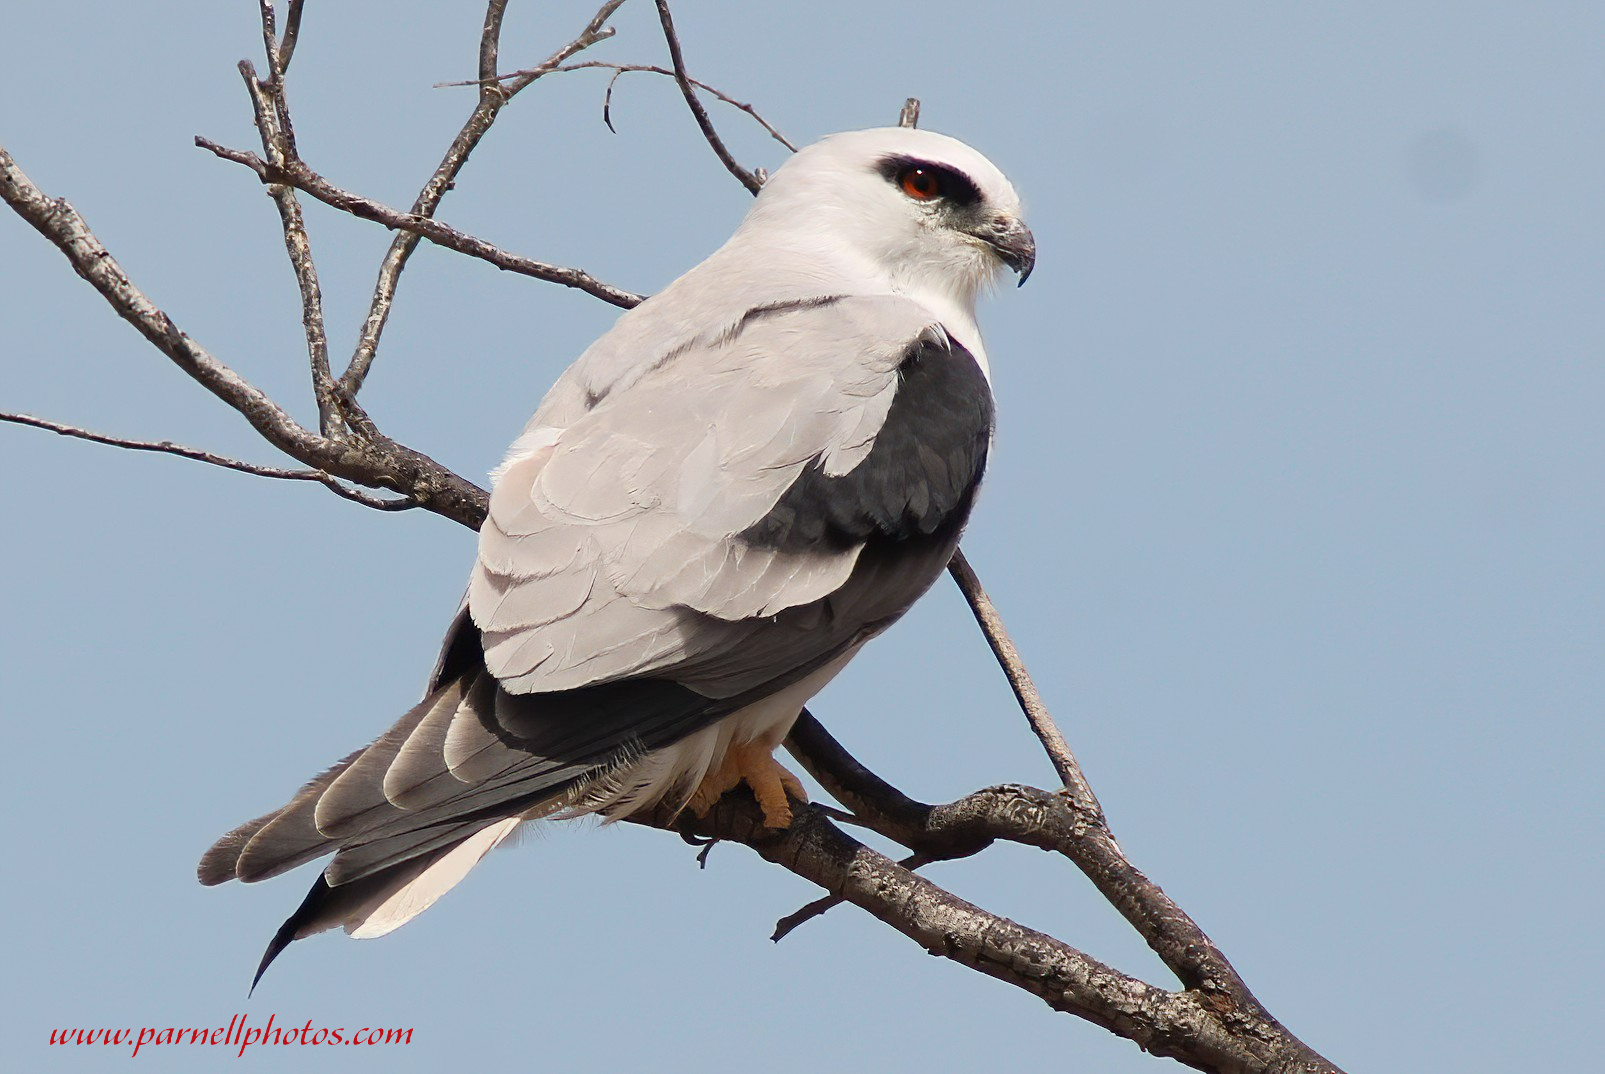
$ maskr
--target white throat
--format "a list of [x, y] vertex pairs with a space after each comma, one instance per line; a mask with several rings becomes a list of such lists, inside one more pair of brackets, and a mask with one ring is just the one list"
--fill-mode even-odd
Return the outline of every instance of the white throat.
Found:
[[973, 292], [967, 295], [955, 293], [954, 288], [933, 283], [928, 279], [900, 277], [894, 275], [889, 282], [892, 290], [919, 303], [935, 314], [949, 334], [971, 353], [987, 381], [991, 384], [989, 363], [975, 311], [976, 297]]

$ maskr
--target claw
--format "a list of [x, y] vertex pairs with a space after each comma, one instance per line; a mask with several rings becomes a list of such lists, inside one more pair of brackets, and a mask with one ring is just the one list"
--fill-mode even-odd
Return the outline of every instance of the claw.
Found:
[[748, 785], [762, 810], [766, 828], [787, 829], [794, 820], [789, 798], [808, 802], [806, 791], [798, 778], [774, 759], [771, 746], [758, 741], [731, 746], [717, 769], [709, 772], [687, 802], [687, 806], [697, 817], [703, 817], [724, 794], [743, 782]]

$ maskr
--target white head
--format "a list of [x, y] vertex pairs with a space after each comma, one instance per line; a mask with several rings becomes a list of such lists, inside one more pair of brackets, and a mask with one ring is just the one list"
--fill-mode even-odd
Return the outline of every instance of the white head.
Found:
[[1008, 267], [1018, 273], [1022, 284], [1034, 265], [1035, 241], [1021, 219], [1019, 197], [1005, 176], [979, 152], [950, 137], [917, 129], [883, 128], [835, 134], [799, 151], [769, 178], [741, 230], [762, 232], [766, 242], [782, 241], [825, 260], [855, 262], [860, 271], [883, 274], [891, 288], [915, 296], [939, 297], [971, 312], [978, 292]]

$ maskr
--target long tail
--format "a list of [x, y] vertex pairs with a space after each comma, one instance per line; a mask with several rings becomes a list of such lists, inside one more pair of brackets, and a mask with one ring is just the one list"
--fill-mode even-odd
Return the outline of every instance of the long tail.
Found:
[[321, 873], [297, 910], [282, 924], [269, 943], [251, 982], [252, 993], [274, 959], [292, 942], [341, 925], [354, 938], [365, 939], [386, 935], [421, 913], [464, 878], [479, 861], [523, 822], [516, 816], [490, 825], [457, 843], [343, 886], [331, 887]]
[[713, 699], [663, 679], [622, 681], [550, 694], [508, 695], [484, 668], [478, 631], [460, 615], [431, 693], [376, 740], [309, 781], [281, 808], [242, 824], [216, 842], [203, 856], [197, 872], [203, 885], [264, 880], [326, 855], [333, 855], [302, 903], [274, 935], [256, 977], [293, 941], [340, 925], [357, 939], [384, 935], [419, 914], [458, 882], [521, 823], [569, 808], [590, 809], [585, 793], [593, 785], [613, 786], [621, 769], [711, 723], [740, 701]]

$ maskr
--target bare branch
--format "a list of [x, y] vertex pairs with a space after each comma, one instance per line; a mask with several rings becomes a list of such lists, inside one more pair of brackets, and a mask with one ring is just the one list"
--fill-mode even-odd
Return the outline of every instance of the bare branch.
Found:
[[[346, 398], [354, 398], [364, 383], [376, 354], [380, 338], [389, 318], [400, 276], [419, 240], [417, 233], [403, 230], [395, 236], [380, 266], [368, 312], [353, 355], [340, 379], [340, 388]], [[414, 202], [413, 213], [422, 216], [431, 216], [473, 148], [490, 124], [505, 98], [503, 94], [481, 92], [477, 105]], [[507, 0], [489, 0], [482, 31], [478, 70], [495, 69], [501, 28]]]
[[167, 454], [235, 471], [266, 478], [320, 483], [343, 497], [377, 510], [400, 511], [416, 508], [420, 505], [410, 499], [392, 499], [373, 496], [343, 484], [332, 475], [322, 471], [309, 469], [296, 470], [251, 463], [166, 441], [149, 441], [109, 436], [78, 427], [22, 414], [0, 412], [0, 421], [31, 427], [98, 444], [132, 450]]
[[[330, 364], [320, 285], [301, 208], [293, 189], [281, 184], [268, 184], [267, 190], [279, 214], [286, 251], [296, 277], [302, 305], [302, 322], [307, 346], [313, 390], [318, 409], [320, 430], [326, 437], [344, 434], [344, 424], [334, 387]], [[251, 62], [242, 60], [238, 67], [252, 101], [255, 119], [267, 160], [280, 167], [294, 156], [293, 141], [289, 133], [289, 110], [273, 30], [273, 8], [270, 0], [261, 0], [264, 33], [275, 72], [270, 81], [260, 81]]]
[[424, 506], [418, 501], [408, 498], [388, 498], [371, 495], [351, 486], [342, 483], [321, 471], [312, 471], [319, 475], [318, 479], [337, 495], [344, 498], [375, 510], [394, 512], [410, 510]]
[[433, 219], [401, 211], [341, 189], [315, 173], [303, 163], [294, 160], [281, 169], [273, 167], [249, 152], [229, 149], [198, 135], [194, 143], [220, 157], [251, 168], [264, 182], [288, 184], [334, 208], [393, 229], [415, 233], [437, 245], [485, 261], [501, 269], [580, 290], [621, 308], [631, 308], [642, 301], [644, 297], [612, 286], [579, 269], [557, 266], [509, 253]]
[[1016, 784], [983, 789], [947, 804], [934, 806], [917, 802], [886, 783], [855, 758], [805, 710], [786, 742], [788, 749], [829, 793], [850, 807], [859, 822], [932, 861], [969, 857], [999, 839], [1054, 852], [1070, 860], [1127, 920], [1186, 988], [1200, 993], [1224, 1022], [1259, 1040], [1279, 1036], [1298, 1043], [1262, 1006], [1234, 968], [1198, 925], [1158, 886], [1127, 860], [1100, 813], [1083, 810], [1068, 792], [1052, 793]]
[[482, 29], [477, 69], [481, 77], [497, 69], [498, 62], [501, 32], [508, 0], [489, 0], [487, 7]]
[[[790, 914], [778, 920], [769, 939], [777, 944], [801, 925], [822, 915], [845, 901], [845, 896], [838, 894], [831, 894], [812, 901]], [[911, 872], [932, 861], [923, 854], [915, 853], [895, 862], [898, 867]], [[829, 816], [829, 812], [822, 810], [823, 815]]]
[[283, 36], [279, 37], [276, 31], [276, 11], [274, 0], [259, 0], [259, 16], [263, 33], [265, 53], [272, 81], [279, 82], [283, 79], [291, 60], [298, 39], [304, 4], [303, 0], [290, 0]]
[[1310, 1074], [1342, 1074], [1277, 1025], [1241, 1018], [1223, 1019], [1209, 997], [1195, 991], [1167, 992], [1095, 960], [1068, 944], [971, 904], [839, 831], [815, 806], [800, 810], [793, 826], [782, 832], [764, 828], [756, 803], [746, 795], [728, 795], [704, 818], [660, 813], [648, 823], [690, 835], [744, 844], [765, 858], [824, 888], [834, 898], [860, 907], [930, 952], [1036, 995], [1055, 1010], [1081, 1017], [1135, 1042], [1152, 1054], [1173, 1058], [1196, 1068], [1226, 1074], [1306, 1072]]
[[150, 441], [116, 437], [26, 414], [5, 412], [0, 414], [0, 421], [31, 427], [98, 444], [133, 450], [168, 454], [252, 475], [278, 479], [303, 480], [317, 480], [328, 475], [312, 470], [294, 470], [251, 463], [176, 444], [170, 441]]
[[114, 310], [190, 375], [246, 417], [269, 442], [294, 456], [315, 446], [320, 439], [296, 422], [269, 398], [189, 338], [136, 287], [66, 199], [50, 199], [31, 182], [5, 150], [0, 147], [0, 197], [64, 253], [76, 272], [102, 293]]
[[989, 847], [996, 836], [977, 827], [968, 828], [947, 820], [932, 822], [937, 807], [910, 798], [862, 764], [833, 737], [806, 708], [784, 742], [789, 752], [830, 795], [850, 808], [855, 823], [925, 855], [930, 861], [953, 860], [973, 855]]
[[[609, 81], [604, 100], [604, 120], [612, 131], [613, 127], [608, 117], [614, 84], [623, 73], [649, 73], [676, 79], [676, 72], [655, 65], [619, 64], [601, 61], [584, 61], [565, 65], [555, 69], [561, 72], [569, 72], [591, 69], [611, 70], [615, 76]], [[723, 102], [744, 112], [755, 121], [775, 140], [792, 152], [796, 152], [798, 147], [762, 116], [752, 104], [740, 101], [711, 85], [695, 79], [687, 79], [692, 86], [710, 93]], [[505, 80], [515, 75], [496, 76]]]
[[661, 24], [670, 53], [675, 77], [683, 95], [706, 140], [728, 171], [755, 196], [763, 185], [756, 176], [736, 162], [718, 135], [705, 109], [698, 98], [694, 87], [686, 71], [681, 47], [666, 0], [655, 0]]
[[241, 414], [273, 446], [309, 466], [369, 487], [393, 489], [429, 510], [476, 530], [485, 518], [488, 498], [484, 491], [423, 454], [381, 436], [359, 442], [329, 440], [301, 426], [274, 401], [191, 339], [129, 279], [110, 252], [100, 243], [81, 216], [63, 199], [50, 199], [32, 183], [7, 151], [0, 147], [0, 198], [58, 248], [78, 274], [98, 290], [114, 310], [189, 376]]
[[239, 150], [223, 146], [201, 136], [196, 136], [194, 140], [197, 147], [204, 148], [221, 158], [248, 168], [254, 172], [262, 183], [267, 184], [280, 181], [274, 177], [278, 172], [269, 169], [267, 163], [255, 154], [247, 150]]
[[[554, 53], [534, 68], [520, 72], [505, 85], [509, 97], [543, 76], [556, 70], [574, 55], [597, 42], [613, 36], [615, 32], [612, 28], [605, 28], [604, 24], [624, 0], [608, 0], [596, 13], [581, 35]], [[489, 79], [495, 77], [495, 64], [488, 69], [481, 68], [480, 79]]]
[[[431, 217], [500, 111], [514, 95], [579, 52], [614, 35], [615, 30], [604, 25], [624, 0], [609, 0], [598, 9], [581, 33], [537, 67], [521, 73], [518, 80], [504, 86], [496, 77], [500, 33], [507, 0], [489, 0], [478, 55], [479, 93], [476, 105], [410, 209], [417, 217]], [[394, 301], [398, 280], [421, 236], [415, 231], [403, 230], [394, 239], [381, 264], [370, 305], [356, 349], [338, 385], [347, 398], [356, 396], [369, 372]]]
[[1072, 794], [1082, 809], [1101, 816], [1101, 807], [1070, 748], [1049, 713], [1003, 623], [1001, 618], [960, 549], [949, 564], [949, 571], [965, 597], [1034, 732], [1041, 742], [1067, 790]]
[[271, 76], [276, 79], [282, 78], [283, 70], [276, 29], [276, 15], [273, 0], [259, 0], [259, 16], [264, 42], [264, 50]]
[[298, 38], [304, 4], [304, 0], [291, 0], [289, 7], [284, 30], [278, 46], [278, 73], [281, 78], [290, 63]]
[[[312, 384], [319, 415], [319, 430], [325, 436], [344, 436], [345, 427], [332, 376], [319, 280], [302, 211], [293, 188], [271, 183], [267, 190], [279, 213], [286, 251], [296, 277], [302, 305], [302, 323], [307, 346]], [[237, 65], [252, 101], [255, 122], [266, 158], [278, 166], [297, 156], [292, 120], [286, 94], [285, 73], [296, 42], [303, 8], [301, 0], [293, 0], [289, 9], [285, 39], [281, 45], [276, 29], [275, 0], [259, 0], [259, 14], [270, 78], [261, 81], [248, 60]]]
[[911, 799], [863, 766], [805, 710], [786, 742], [787, 748], [828, 792], [853, 810], [854, 821], [912, 850], [922, 863], [973, 856], [999, 840], [1054, 852], [1070, 860], [1130, 923], [1190, 993], [1196, 994], [1230, 1034], [1314, 1064], [1300, 1070], [1336, 1071], [1270, 1016], [1214, 943], [1162, 889], [1128, 861], [1100, 815], [1080, 809], [1068, 792], [1053, 793], [1016, 784], [982, 789], [948, 804], [931, 806]]

